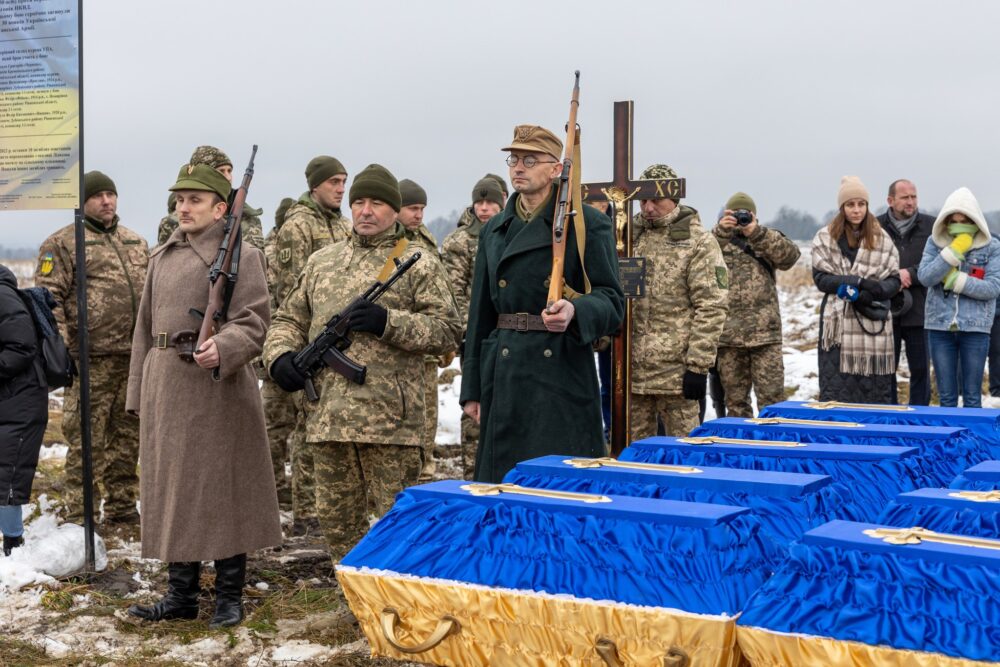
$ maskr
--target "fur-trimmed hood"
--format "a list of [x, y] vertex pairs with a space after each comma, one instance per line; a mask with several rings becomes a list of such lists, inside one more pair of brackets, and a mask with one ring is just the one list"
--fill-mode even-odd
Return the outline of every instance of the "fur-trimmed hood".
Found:
[[977, 199], [967, 187], [961, 187], [949, 195], [932, 228], [932, 239], [939, 248], [946, 248], [953, 240], [947, 230], [945, 221], [953, 213], [961, 213], [974, 222], [978, 228], [973, 241], [972, 249], [983, 247], [990, 243], [991, 235], [987, 223]]

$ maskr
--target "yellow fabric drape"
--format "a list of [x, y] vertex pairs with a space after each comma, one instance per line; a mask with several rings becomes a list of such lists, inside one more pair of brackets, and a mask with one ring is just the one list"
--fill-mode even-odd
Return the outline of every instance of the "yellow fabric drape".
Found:
[[738, 631], [738, 642], [744, 656], [753, 667], [825, 666], [850, 667], [997, 667], [1000, 663], [979, 661], [945, 656], [941, 654], [870, 645], [858, 642], [837, 640], [825, 637], [780, 634], [757, 628], [739, 626]]
[[[741, 663], [736, 637], [735, 618], [692, 614], [667, 609], [598, 602], [564, 596], [553, 596], [349, 568], [339, 565], [336, 574], [349, 604], [369, 640], [373, 655], [457, 667], [497, 665], [578, 665], [600, 667], [606, 665], [595, 649], [598, 638], [613, 640], [622, 661], [627, 666], [663, 665], [663, 658], [672, 647], [680, 648], [698, 667], [738, 667]], [[388, 607], [397, 611], [399, 618], [395, 633], [398, 643], [414, 647], [430, 637], [444, 616], [454, 617], [462, 627], [428, 651], [412, 656], [396, 651], [385, 638], [380, 623], [383, 610]]]

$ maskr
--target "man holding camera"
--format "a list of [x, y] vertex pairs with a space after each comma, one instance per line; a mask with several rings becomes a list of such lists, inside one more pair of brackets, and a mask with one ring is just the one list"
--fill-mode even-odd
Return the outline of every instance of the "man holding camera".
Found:
[[746, 193], [738, 192], [727, 201], [723, 215], [713, 231], [722, 251], [730, 276], [730, 294], [728, 315], [717, 352], [717, 368], [724, 391], [727, 414], [733, 417], [754, 417], [749, 394], [752, 387], [756, 395], [758, 408], [784, 400], [784, 375], [782, 355], [782, 331], [775, 277], [776, 270], [787, 270], [795, 264], [801, 254], [799, 248], [779, 231], [761, 226], [757, 221], [755, 203]]

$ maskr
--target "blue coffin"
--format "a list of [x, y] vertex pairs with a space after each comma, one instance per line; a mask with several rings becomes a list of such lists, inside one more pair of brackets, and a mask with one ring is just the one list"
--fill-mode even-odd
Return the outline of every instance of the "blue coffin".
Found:
[[398, 495], [395, 505], [342, 561], [340, 565], [487, 586], [683, 610], [696, 613], [735, 615], [770, 572], [778, 555], [760, 533], [760, 521], [743, 507], [608, 495], [608, 502], [589, 503], [516, 494], [472, 495], [467, 488], [490, 486], [457, 481], [442, 481], [407, 489]]
[[1000, 461], [992, 460], [980, 463], [965, 470], [951, 482], [950, 488], [957, 489], [979, 490], [984, 491], [1000, 489]]
[[859, 404], [849, 407], [822, 407], [829, 404], [814, 401], [810, 402], [786, 401], [765, 407], [760, 413], [759, 417], [786, 417], [804, 419], [886, 424], [959, 427], [969, 428], [991, 451], [991, 458], [1000, 458], [1000, 409], [948, 408], [921, 406], [886, 406]]
[[899, 493], [921, 487], [919, 481], [924, 475], [918, 450], [913, 447], [814, 444], [789, 442], [769, 444], [759, 440], [754, 444], [716, 442], [708, 443], [715, 436], [679, 438], [657, 436], [635, 442], [622, 453], [620, 460], [695, 466], [724, 467], [828, 475], [850, 487], [856, 502], [868, 516], [875, 517], [888, 502]]
[[691, 432], [692, 436], [715, 435], [727, 437], [772, 440], [788, 440], [813, 443], [860, 445], [910, 446], [919, 448], [924, 475], [919, 481], [920, 486], [935, 487], [947, 485], [959, 472], [990, 457], [990, 449], [967, 429], [961, 427], [921, 426], [890, 424], [867, 424], [856, 422], [807, 423], [803, 420], [795, 423], [771, 423], [767, 420], [784, 418], [724, 418], [706, 422]]
[[878, 519], [879, 524], [901, 527], [919, 526], [933, 531], [990, 538], [1000, 539], [1000, 491], [982, 491], [932, 488], [918, 490], [901, 494], [887, 506]]
[[[821, 475], [710, 467], [668, 466], [601, 459], [588, 459], [559, 456], [546, 456], [519, 463], [505, 478], [505, 482], [525, 486], [579, 492], [735, 505], [750, 508], [761, 521], [763, 534], [782, 549], [809, 529], [833, 519], [867, 519], [864, 509], [856, 503], [849, 488], [825, 475]], [[649, 466], [656, 469], [641, 469], [633, 466]]]
[[[1000, 655], [1000, 541], [861, 523], [835, 521], [812, 530], [790, 548], [788, 559], [751, 599], [738, 622], [741, 628], [740, 645], [744, 646], [743, 628], [769, 633], [773, 642], [794, 634], [796, 643], [806, 645], [820, 638], [976, 660], [995, 661]], [[898, 656], [891, 664], [945, 664], [901, 660]], [[857, 647], [842, 646], [843, 651], [857, 652]]]

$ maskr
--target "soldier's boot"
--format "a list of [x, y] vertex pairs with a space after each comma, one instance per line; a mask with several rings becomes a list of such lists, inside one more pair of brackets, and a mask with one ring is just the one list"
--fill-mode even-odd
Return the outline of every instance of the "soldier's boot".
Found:
[[215, 561], [216, 577], [215, 587], [216, 599], [216, 608], [209, 625], [210, 629], [216, 629], [238, 625], [244, 619], [243, 600], [243, 590], [246, 578], [246, 554], [240, 554], [229, 558]]
[[3, 550], [4, 556], [10, 556], [13, 549], [22, 546], [24, 543], [23, 536], [11, 537], [4, 535], [3, 538]]
[[135, 605], [128, 608], [127, 614], [148, 621], [155, 621], [179, 619], [195, 619], [198, 614], [198, 596], [200, 592], [200, 562], [175, 562], [168, 565], [168, 587], [166, 595], [159, 601], [151, 606]]

